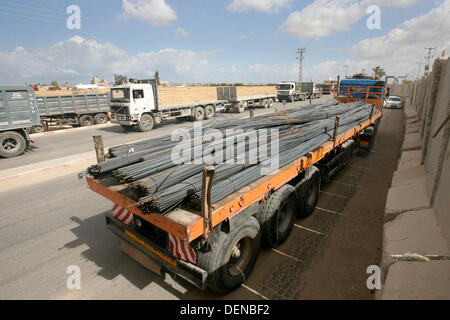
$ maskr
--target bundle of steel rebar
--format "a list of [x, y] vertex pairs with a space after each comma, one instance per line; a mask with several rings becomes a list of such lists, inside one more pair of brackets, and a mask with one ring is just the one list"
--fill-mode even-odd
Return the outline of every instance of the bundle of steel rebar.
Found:
[[[375, 114], [379, 111], [364, 102], [356, 102], [345, 104], [330, 100], [330, 102], [291, 109], [246, 119], [233, 119], [228, 121], [218, 122], [200, 128], [188, 130], [188, 135], [193, 138], [186, 141], [175, 141], [171, 135], [144, 140], [134, 143], [109, 148], [109, 160], [87, 168], [89, 173], [97, 177], [106, 176], [115, 177], [119, 183], [128, 183], [129, 188], [143, 213], [159, 212], [164, 214], [187, 200], [199, 201], [201, 197], [203, 167], [208, 164], [213, 164], [216, 170], [211, 195], [213, 203], [220, 200], [262, 177], [271, 169], [271, 165], [276, 164], [275, 170], [305, 155], [333, 137], [336, 116], [340, 117], [338, 133], [344, 132], [368, 119], [370, 114]], [[185, 150], [182, 163], [172, 160], [172, 153], [175, 147]], [[204, 138], [214, 130], [225, 138], [217, 140]], [[267, 134], [267, 129], [276, 129], [278, 133], [274, 138]], [[276, 147], [278, 154], [272, 154], [272, 147]], [[207, 156], [212, 162], [204, 163]]]

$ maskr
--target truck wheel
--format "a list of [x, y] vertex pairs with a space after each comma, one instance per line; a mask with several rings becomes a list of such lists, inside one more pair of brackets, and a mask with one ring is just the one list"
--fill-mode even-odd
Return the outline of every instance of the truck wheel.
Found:
[[214, 106], [210, 105], [209, 105], [204, 108], [205, 116], [206, 119], [210, 119], [214, 117], [215, 111]]
[[152, 130], [154, 123], [153, 117], [149, 114], [143, 114], [140, 119], [139, 124], [138, 122], [139, 130], [142, 132], [146, 132]]
[[263, 99], [261, 102], [261, 106], [266, 109], [267, 108], [269, 107], [269, 103], [267, 99]]
[[31, 133], [41, 133], [47, 131], [48, 131], [48, 124], [45, 122], [41, 122], [41, 125], [39, 126], [33, 126], [31, 130]]
[[125, 131], [129, 132], [133, 130], [135, 126], [133, 125], [121, 125], [121, 126]]
[[9, 158], [18, 156], [22, 154], [25, 150], [26, 146], [26, 141], [24, 137], [20, 133], [13, 131], [5, 132], [0, 134], [0, 156], [5, 158]]
[[209, 251], [198, 253], [197, 260], [199, 267], [208, 272], [208, 286], [214, 291], [220, 293], [224, 293], [228, 292], [244, 283], [249, 276], [255, 264], [260, 248], [260, 227], [257, 221], [254, 217], [250, 217], [247, 221], [228, 233], [228, 234], [220, 230], [215, 234], [216, 240]]
[[79, 123], [81, 127], [83, 127], [92, 126], [95, 122], [93, 117], [89, 115], [84, 115], [79, 118]]
[[194, 111], [194, 116], [193, 120], [196, 121], [201, 121], [203, 120], [205, 116], [205, 112], [203, 108], [201, 107], [196, 107]]
[[108, 119], [107, 115], [103, 113], [98, 113], [100, 114], [96, 114], [94, 118], [95, 124], [105, 124], [108, 120]]
[[247, 106], [247, 102], [246, 102], [240, 101], [242, 102], [239, 102], [235, 108], [235, 110], [239, 113], [243, 113], [245, 110]]
[[308, 180], [304, 186], [303, 193], [299, 200], [299, 209], [298, 217], [304, 218], [312, 214], [314, 211], [320, 196], [320, 188], [321, 184], [320, 171], [316, 170]]
[[290, 185], [284, 185], [270, 196], [264, 207], [256, 216], [262, 228], [262, 240], [264, 244], [272, 248], [276, 248], [284, 241], [285, 241], [291, 232], [295, 222], [297, 201], [295, 195], [295, 188]]
[[269, 104], [269, 108], [271, 108], [272, 107], [274, 102], [272, 98], [268, 100], [270, 101], [268, 102]]

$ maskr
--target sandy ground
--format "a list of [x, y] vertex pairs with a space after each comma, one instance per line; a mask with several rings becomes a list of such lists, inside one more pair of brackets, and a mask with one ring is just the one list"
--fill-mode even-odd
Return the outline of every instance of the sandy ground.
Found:
[[[216, 100], [217, 98], [216, 87], [159, 87], [159, 96], [160, 104], [164, 105], [171, 104], [194, 102], [210, 100]], [[265, 94], [276, 94], [276, 88], [273, 86], [247, 86], [243, 87], [238, 87], [238, 97], [251, 96]], [[108, 92], [110, 90], [103, 90], [89, 91], [83, 90], [85, 91], [41, 91], [36, 92], [36, 96], [64, 95], [69, 94], [100, 93]]]

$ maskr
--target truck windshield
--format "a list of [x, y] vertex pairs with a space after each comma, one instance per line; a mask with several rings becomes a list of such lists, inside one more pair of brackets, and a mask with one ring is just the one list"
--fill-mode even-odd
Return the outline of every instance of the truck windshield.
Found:
[[113, 88], [115, 89], [111, 89], [111, 100], [120, 101], [129, 101], [130, 99], [130, 89], [126, 88]]
[[290, 90], [291, 88], [291, 84], [279, 84], [277, 87], [278, 90]]

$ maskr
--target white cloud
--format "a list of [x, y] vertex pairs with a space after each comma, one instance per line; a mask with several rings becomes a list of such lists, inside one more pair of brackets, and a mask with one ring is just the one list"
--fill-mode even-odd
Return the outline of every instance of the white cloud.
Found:
[[183, 28], [179, 27], [175, 30], [175, 34], [179, 36], [185, 36], [189, 35], [189, 32]]
[[253, 36], [258, 32], [254, 31], [252, 31], [247, 34], [241, 34], [239, 38], [241, 40], [245, 40], [251, 37], [252, 36]]
[[426, 53], [424, 48], [432, 46], [437, 48], [433, 56], [439, 56], [443, 50], [450, 53], [450, 38], [446, 36], [450, 26], [450, 20], [446, 19], [446, 16], [450, 10], [450, 0], [446, 0], [441, 5], [418, 17], [406, 21], [397, 28], [393, 29], [385, 35], [380, 37], [365, 39], [352, 46], [349, 51], [354, 58], [343, 61], [326, 61], [306, 69], [304, 75], [305, 80], [313, 79], [319, 81], [332, 77], [336, 78], [337, 75], [345, 76], [345, 66], [348, 65], [348, 75], [360, 72], [364, 69], [366, 73], [372, 74], [372, 67], [381, 66], [386, 71], [387, 75], [402, 76], [407, 74], [409, 79], [413, 79], [417, 76], [419, 69], [419, 64], [422, 64], [421, 72], [423, 72], [424, 57]]
[[293, 0], [234, 0], [228, 5], [228, 9], [232, 11], [242, 12], [247, 11], [260, 11], [270, 13], [278, 13], [280, 9], [284, 7], [288, 7]]
[[172, 21], [176, 20], [177, 18], [176, 12], [163, 0], [123, 0], [122, 3], [123, 13], [123, 17], [128, 18], [133, 18], [141, 20], [149, 23], [154, 26], [162, 26], [167, 24]]
[[396, 7], [405, 7], [413, 5], [418, 0], [365, 0], [361, 1], [353, 0], [316, 0], [301, 10], [292, 12], [279, 28], [280, 31], [289, 34], [304, 38], [319, 38], [331, 35], [335, 33], [349, 30], [351, 26], [365, 16], [367, 7], [373, 5]]

